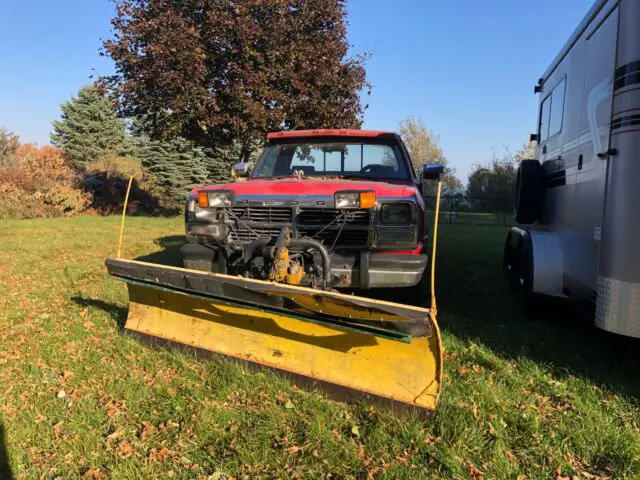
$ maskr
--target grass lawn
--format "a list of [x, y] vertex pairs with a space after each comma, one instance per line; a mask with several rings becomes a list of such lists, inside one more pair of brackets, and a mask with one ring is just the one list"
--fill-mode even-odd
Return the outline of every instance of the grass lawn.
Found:
[[[505, 227], [442, 226], [438, 280], [440, 316], [446, 351], [445, 386], [437, 416], [428, 422], [413, 415], [397, 415], [377, 405], [340, 403], [328, 399], [320, 392], [302, 391], [273, 373], [250, 373], [245, 367], [225, 359], [200, 361], [188, 353], [149, 348], [119, 333], [126, 317], [126, 286], [106, 276], [102, 260], [114, 255], [119, 218], [82, 217], [62, 220], [0, 221], [0, 479], [12, 472], [15, 478], [193, 478], [222, 480], [232, 478], [470, 478], [474, 480], [508, 478], [640, 478], [640, 342], [610, 335], [591, 327], [574, 310], [559, 308], [544, 318], [525, 318], [503, 287], [500, 266]], [[174, 263], [183, 235], [182, 219], [129, 218], [125, 255]]]

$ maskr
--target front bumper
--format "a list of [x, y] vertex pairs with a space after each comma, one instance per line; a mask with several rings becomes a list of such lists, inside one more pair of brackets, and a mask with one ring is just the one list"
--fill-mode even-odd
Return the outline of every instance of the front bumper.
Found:
[[366, 289], [372, 288], [410, 287], [419, 284], [427, 264], [428, 256], [420, 254], [395, 254], [368, 252], [361, 252], [359, 257], [352, 265], [346, 264], [340, 265], [339, 258], [336, 254], [332, 259], [332, 275], [337, 275], [342, 280], [334, 286], [338, 287], [345, 287]]
[[[357, 288], [361, 289], [378, 288], [407, 287], [417, 285], [420, 281], [428, 261], [427, 255], [417, 254], [394, 254], [363, 251], [351, 253], [337, 252], [331, 255], [331, 275], [338, 279], [332, 286], [339, 288]], [[196, 243], [190, 243], [183, 246], [182, 251], [184, 264], [187, 268], [217, 272], [222, 270], [218, 264], [219, 258], [216, 248]]]

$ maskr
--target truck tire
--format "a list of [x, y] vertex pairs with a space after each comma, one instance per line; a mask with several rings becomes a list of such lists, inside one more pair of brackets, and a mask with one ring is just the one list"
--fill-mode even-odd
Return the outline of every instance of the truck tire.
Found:
[[517, 173], [515, 201], [516, 215], [516, 222], [522, 224], [532, 224], [541, 220], [541, 217], [545, 191], [544, 174], [542, 166], [538, 160], [521, 160]]

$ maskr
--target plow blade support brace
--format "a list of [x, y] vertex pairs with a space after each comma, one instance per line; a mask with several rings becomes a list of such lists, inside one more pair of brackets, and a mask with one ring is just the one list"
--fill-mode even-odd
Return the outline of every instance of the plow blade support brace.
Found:
[[300, 377], [350, 396], [368, 396], [430, 410], [436, 408], [442, 381], [442, 347], [437, 322], [428, 309], [398, 304], [338, 293], [225, 275], [208, 273], [129, 260], [109, 259], [105, 263], [110, 274], [128, 283], [129, 311], [125, 330], [156, 339], [185, 345], [265, 366]]

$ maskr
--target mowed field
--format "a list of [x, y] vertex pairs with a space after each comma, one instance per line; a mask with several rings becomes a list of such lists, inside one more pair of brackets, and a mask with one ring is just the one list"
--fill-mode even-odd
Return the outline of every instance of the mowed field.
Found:
[[[106, 276], [103, 259], [115, 254], [119, 218], [84, 217], [72, 219], [0, 222], [0, 478], [192, 478], [201, 479], [304, 478], [363, 479], [370, 478], [551, 479], [640, 478], [640, 341], [609, 335], [590, 326], [576, 309], [550, 305], [544, 316], [524, 317], [515, 301], [507, 295], [500, 270], [502, 243], [507, 228], [443, 225], [438, 262], [439, 318], [446, 348], [445, 385], [436, 417], [425, 420], [414, 414], [399, 414], [369, 403], [346, 404], [328, 399], [322, 392], [299, 389], [274, 373], [254, 371], [227, 359], [198, 360], [192, 353], [152, 348], [120, 333], [127, 314], [125, 285]], [[182, 219], [128, 218], [124, 253], [129, 257], [176, 264], [183, 235]]]

